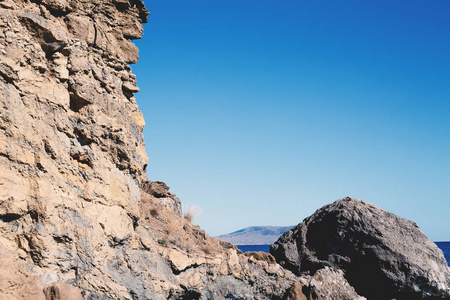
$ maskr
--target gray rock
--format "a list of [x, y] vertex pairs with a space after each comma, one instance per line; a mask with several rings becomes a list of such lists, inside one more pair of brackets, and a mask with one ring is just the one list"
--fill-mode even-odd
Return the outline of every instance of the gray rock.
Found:
[[331, 269], [327, 267], [318, 270], [310, 280], [308, 285], [310, 286], [304, 287], [304, 291], [309, 299], [322, 300], [334, 299], [345, 300], [365, 300], [366, 298], [359, 296], [355, 291], [353, 287], [349, 285], [345, 278], [342, 270]]
[[362, 200], [348, 197], [337, 201], [320, 209], [291, 230], [282, 235], [278, 241], [271, 246], [271, 253], [281, 265], [297, 274], [308, 273], [313, 274], [319, 269], [326, 267], [340, 268], [344, 271], [345, 277], [359, 294], [371, 299], [450, 299], [450, 270], [440, 249], [424, 235], [414, 222], [406, 220]]

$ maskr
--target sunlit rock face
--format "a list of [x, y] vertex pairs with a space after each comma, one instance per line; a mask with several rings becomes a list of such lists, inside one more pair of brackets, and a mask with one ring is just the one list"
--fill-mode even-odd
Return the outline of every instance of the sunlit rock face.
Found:
[[142, 132], [145, 122], [133, 95], [139, 91], [129, 65], [138, 62], [138, 50], [131, 41], [142, 37], [142, 23], [147, 21], [148, 13], [141, 0], [0, 0], [0, 299], [221, 299], [230, 294], [251, 299], [360, 299], [340, 270], [331, 268], [319, 269], [315, 273], [299, 276], [277, 264], [269, 254], [243, 255], [235, 246], [210, 237], [201, 229], [182, 216], [180, 201], [164, 183], [149, 181], [146, 174], [147, 160]]
[[[61, 209], [53, 210], [63, 203], [65, 215], [71, 216], [86, 206], [117, 206], [125, 208], [130, 218], [137, 218], [140, 195], [138, 185], [146, 179], [147, 160], [142, 132], [144, 121], [133, 96], [137, 90], [135, 78], [128, 64], [138, 62], [138, 50], [130, 40], [142, 37], [142, 22], [146, 21], [147, 12], [139, 0], [126, 5], [120, 1], [79, 1], [47, 0], [3, 2], [0, 18], [0, 79], [0, 170], [0, 183], [3, 187], [0, 198], [2, 202], [1, 213], [8, 218], [31, 218], [29, 222], [36, 222], [43, 218], [59, 222]], [[28, 214], [31, 210], [36, 212], [32, 215]]]
[[[63, 281], [96, 291], [99, 284], [98, 273], [108, 273], [108, 262], [116, 256], [116, 250], [110, 245], [129, 242], [133, 237], [133, 225], [139, 217], [141, 193], [138, 185], [146, 180], [147, 159], [142, 132], [144, 121], [133, 96], [137, 90], [135, 78], [128, 64], [138, 62], [138, 50], [130, 40], [142, 37], [142, 22], [146, 22], [147, 13], [141, 1], [71, 1], [61, 0], [25, 1], [0, 1], [0, 216], [1, 244], [3, 248], [20, 254], [20, 262], [26, 264], [46, 284], [56, 281]], [[120, 287], [114, 287], [114, 281], [105, 279], [101, 284], [106, 289], [116, 289], [116, 294], [120, 294]]]
[[280, 238], [271, 248], [271, 252], [281, 265], [299, 275], [303, 273], [313, 273], [325, 267], [331, 267], [343, 270], [346, 278], [359, 294], [371, 299], [450, 299], [450, 270], [441, 250], [423, 234], [414, 222], [403, 219], [376, 206], [358, 199], [348, 197], [325, 206], [306, 219], [300, 224], [284, 234]]
[[163, 182], [148, 182], [146, 173], [147, 159], [142, 132], [145, 122], [133, 95], [139, 91], [129, 65], [138, 61], [138, 50], [131, 41], [142, 37], [142, 23], [147, 21], [148, 13], [140, 0], [0, 0], [0, 258], [7, 263], [0, 264], [0, 299], [57, 299], [66, 297], [92, 299], [220, 299], [228, 293], [262, 299], [281, 299], [298, 277], [277, 265], [242, 255], [235, 246], [214, 239], [182, 217], [180, 201]]

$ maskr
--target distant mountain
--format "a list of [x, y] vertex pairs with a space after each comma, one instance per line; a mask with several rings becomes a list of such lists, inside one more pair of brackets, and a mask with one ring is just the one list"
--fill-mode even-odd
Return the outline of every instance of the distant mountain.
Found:
[[232, 233], [218, 236], [215, 238], [237, 245], [269, 245], [273, 243], [285, 232], [289, 230], [295, 226], [252, 226], [254, 227], [249, 227], [236, 231]]

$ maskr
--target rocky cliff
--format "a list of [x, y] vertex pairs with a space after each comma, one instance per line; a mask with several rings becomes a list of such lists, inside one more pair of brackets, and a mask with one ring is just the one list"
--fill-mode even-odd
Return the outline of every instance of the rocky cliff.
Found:
[[343, 271], [328, 264], [308, 274], [282, 268], [269, 253], [241, 253], [235, 246], [207, 236], [205, 232], [182, 217], [180, 201], [164, 183], [148, 181], [146, 173], [147, 161], [142, 133], [144, 120], [133, 95], [139, 91], [129, 65], [138, 61], [138, 50], [131, 41], [142, 37], [142, 23], [147, 21], [148, 13], [141, 0], [0, 0], [0, 299], [222, 299], [228, 294], [256, 299], [362, 299], [348, 282]]
[[181, 217], [181, 203], [162, 182], [148, 182], [146, 174], [147, 160], [142, 132], [144, 120], [133, 96], [139, 90], [129, 64], [138, 62], [138, 50], [131, 41], [142, 37], [142, 23], [147, 21], [148, 13], [141, 0], [0, 0], [0, 256], [0, 299], [6, 299], [139, 299], [219, 299], [228, 293], [262, 299], [281, 299], [298, 278], [269, 259], [242, 255], [234, 246], [209, 237], [200, 229]]

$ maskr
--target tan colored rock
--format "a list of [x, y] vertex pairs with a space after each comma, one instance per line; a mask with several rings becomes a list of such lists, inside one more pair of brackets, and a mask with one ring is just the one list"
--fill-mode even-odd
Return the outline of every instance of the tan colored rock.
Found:
[[14, 3], [10, 1], [4, 1], [0, 2], [0, 7], [7, 9], [14, 9], [15, 7]]
[[40, 281], [38, 278], [28, 271], [13, 257], [12, 253], [4, 248], [0, 246], [0, 253], [1, 257], [0, 266], [0, 299], [23, 300], [21, 299], [40, 300], [46, 300], [43, 290], [44, 285]]
[[42, 4], [43, 2], [46, 6], [47, 7], [52, 10], [60, 11], [64, 12], [70, 9], [70, 6], [68, 1], [64, 0], [42, 0]]
[[173, 269], [178, 272], [184, 271], [187, 268], [193, 264], [193, 261], [186, 255], [179, 251], [172, 249], [166, 249], [163, 254], [168, 260], [171, 264]]
[[133, 231], [132, 221], [123, 208], [116, 206], [111, 207], [106, 207], [102, 212], [98, 218], [98, 222], [102, 227], [108, 237], [115, 243], [122, 243], [126, 240], [130, 238]]
[[136, 86], [131, 83], [132, 82], [127, 81], [123, 83], [123, 89], [127, 91], [132, 93], [136, 93], [140, 91], [140, 89]]
[[3, 172], [0, 175], [0, 218], [5, 220], [6, 219], [14, 219], [19, 217], [27, 213], [28, 209], [27, 196], [27, 185], [26, 181], [15, 174], [10, 172], [9, 173]]
[[239, 258], [238, 258], [236, 250], [233, 249], [229, 250], [229, 252], [230, 257], [229, 258], [228, 264], [230, 268], [238, 264], [239, 262]]
[[67, 68], [68, 61], [67, 58], [60, 53], [56, 53], [53, 57], [53, 61], [54, 65], [53, 70], [55, 72], [58, 79], [65, 81], [69, 79], [69, 71]]
[[58, 282], [51, 285], [52, 286], [48, 286], [44, 289], [45, 297], [46, 295], [46, 300], [83, 300], [83, 298], [80, 290], [77, 288], [68, 284], [62, 282]]
[[74, 37], [86, 42], [91, 46], [95, 41], [96, 31], [93, 20], [86, 16], [81, 16], [74, 13], [72, 13], [67, 15], [65, 20], [69, 31]]
[[69, 42], [67, 34], [66, 36], [66, 31], [59, 23], [48, 20], [34, 13], [25, 12], [19, 14], [20, 19], [23, 24], [28, 28], [37, 39], [39, 43], [44, 51], [57, 51], [62, 49]]
[[292, 286], [288, 291], [286, 297], [285, 295], [285, 300], [308, 300], [308, 299], [303, 293], [303, 285], [299, 282], [295, 282]]
[[256, 260], [268, 262], [266, 263], [270, 264], [276, 264], [275, 258], [269, 253], [261, 252], [247, 252], [243, 254], [248, 257], [252, 257]]
[[90, 67], [88, 59], [84, 57], [80, 57], [81, 54], [75, 53], [72, 55], [70, 55], [70, 64], [68, 68], [71, 72], [77, 72], [89, 70], [92, 67]]

